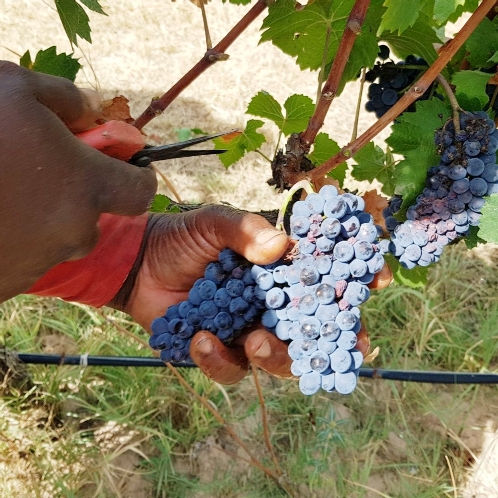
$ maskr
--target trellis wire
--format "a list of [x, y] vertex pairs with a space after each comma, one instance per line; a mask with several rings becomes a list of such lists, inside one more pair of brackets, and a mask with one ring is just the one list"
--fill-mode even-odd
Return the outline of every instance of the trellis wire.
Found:
[[[361, 368], [359, 376], [373, 379], [394, 380], [408, 382], [444, 384], [498, 384], [498, 374], [488, 373], [431, 371], [418, 371], [370, 368]], [[147, 357], [119, 356], [62, 355], [25, 353], [14, 353], [21, 362], [27, 364], [52, 365], [105, 366], [124, 367], [165, 367], [164, 362], [157, 358]], [[177, 368], [192, 368], [197, 366], [193, 363], [189, 364], [172, 362], [171, 364]]]

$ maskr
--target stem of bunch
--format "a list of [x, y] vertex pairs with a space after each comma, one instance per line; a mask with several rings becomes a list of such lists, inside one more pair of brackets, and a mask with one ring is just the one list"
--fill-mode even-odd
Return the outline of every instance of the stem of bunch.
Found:
[[463, 111], [459, 105], [454, 93], [451, 87], [446, 79], [442, 75], [438, 75], [436, 79], [437, 79], [438, 83], [442, 86], [449, 99], [452, 110], [452, 117], [455, 130], [455, 134], [460, 132], [460, 124], [459, 113]]

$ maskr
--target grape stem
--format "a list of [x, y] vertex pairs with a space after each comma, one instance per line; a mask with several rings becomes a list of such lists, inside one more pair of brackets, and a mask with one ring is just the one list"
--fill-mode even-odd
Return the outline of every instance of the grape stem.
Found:
[[412, 86], [398, 102], [392, 107], [378, 120], [359, 137], [344, 147], [336, 154], [320, 166], [308, 172], [293, 173], [289, 170], [286, 180], [291, 185], [303, 179], [307, 179], [312, 182], [323, 177], [337, 166], [350, 158], [376, 136], [414, 102], [423, 95], [436, 78], [469, 37], [489, 11], [495, 4], [495, 0], [483, 0], [456, 36], [442, 47], [437, 58], [425, 73]]
[[195, 64], [192, 68], [165, 93], [159, 98], [153, 99], [149, 105], [138, 118], [134, 121], [133, 125], [140, 130], [153, 119], [162, 114], [165, 110], [178, 96], [185, 89], [206, 70], [216, 62], [222, 60], [227, 60], [229, 56], [225, 52], [229, 47], [245, 30], [274, 0], [258, 0], [254, 5], [214, 48], [208, 49], [200, 61]]
[[442, 87], [447, 95], [452, 109], [452, 117], [455, 130], [455, 134], [460, 132], [460, 124], [459, 113], [463, 111], [459, 105], [454, 93], [450, 85], [446, 79], [440, 74], [436, 79]]
[[291, 201], [293, 196], [298, 190], [303, 189], [309, 194], [314, 192], [313, 186], [311, 184], [308, 180], [301, 180], [293, 185], [287, 192], [278, 213], [276, 225], [275, 225], [278, 230], [284, 230], [284, 220], [285, 214], [287, 210], [288, 205]]

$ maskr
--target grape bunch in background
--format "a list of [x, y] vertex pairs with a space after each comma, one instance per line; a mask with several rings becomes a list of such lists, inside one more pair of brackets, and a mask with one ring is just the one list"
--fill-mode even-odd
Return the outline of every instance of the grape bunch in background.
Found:
[[[404, 61], [400, 61], [396, 63], [392, 61], [384, 62], [379, 62], [365, 74], [365, 80], [371, 83], [368, 88], [368, 101], [366, 102], [365, 109], [370, 112], [374, 112], [377, 118], [381, 117], [400, 99], [403, 94], [414, 82], [428, 66], [427, 62], [423, 59], [410, 54]], [[385, 45], [379, 45], [379, 57], [384, 61], [388, 59], [390, 55], [390, 49]], [[426, 100], [432, 95], [432, 86], [421, 96], [419, 100]], [[415, 107], [412, 105], [405, 112], [415, 111]]]
[[390, 252], [399, 259], [400, 264], [409, 270], [417, 266], [426, 266], [439, 260], [445, 246], [458, 238], [468, 235], [470, 227], [478, 225], [485, 202], [485, 197], [498, 192], [498, 166], [496, 162], [496, 153], [498, 149], [498, 131], [493, 120], [483, 111], [474, 113], [462, 112], [459, 116], [460, 130], [456, 130], [453, 121], [449, 121], [446, 126], [436, 132], [435, 141], [440, 157], [440, 164], [429, 169], [424, 190], [417, 198], [416, 203], [407, 209], [405, 222], [399, 223], [393, 215], [401, 206], [400, 197], [393, 198], [384, 213], [386, 226], [391, 233]]
[[290, 263], [278, 265], [273, 269], [253, 266], [253, 274], [257, 282], [265, 282], [267, 312], [263, 313], [262, 324], [284, 341], [290, 341], [288, 349], [292, 361], [291, 372], [300, 379], [299, 386], [303, 394], [310, 395], [322, 389], [328, 392], [335, 391], [342, 394], [349, 394], [355, 389], [363, 355], [356, 347], [361, 326], [359, 306], [371, 296], [368, 286], [384, 265], [384, 258], [377, 244], [378, 229], [371, 215], [364, 211], [365, 204], [362, 198], [349, 193], [340, 195], [335, 187], [326, 185], [317, 193], [310, 193], [304, 201], [294, 203], [290, 220], [291, 236], [296, 242]]
[[257, 286], [251, 272], [252, 266], [249, 262], [229, 249], [219, 252], [218, 261], [207, 264], [203, 277], [198, 279], [189, 292], [187, 300], [168, 308], [164, 316], [156, 318], [151, 325], [152, 335], [149, 340], [150, 347], [160, 351], [160, 358], [166, 362], [192, 362], [189, 353], [190, 342], [195, 333], [203, 329], [214, 334], [227, 345], [255, 320], [259, 319], [265, 308], [265, 292]]

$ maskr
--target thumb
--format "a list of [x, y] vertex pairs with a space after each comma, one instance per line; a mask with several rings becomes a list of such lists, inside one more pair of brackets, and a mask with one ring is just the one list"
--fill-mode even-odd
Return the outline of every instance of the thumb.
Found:
[[205, 222], [203, 229], [204, 235], [213, 246], [221, 249], [227, 247], [231, 249], [253, 263], [258, 264], [267, 264], [277, 261], [286, 252], [290, 240], [285, 232], [276, 229], [262, 216], [232, 209], [225, 206], [213, 206], [202, 211], [204, 220], [196, 219], [201, 223], [198, 225], [199, 231]]

